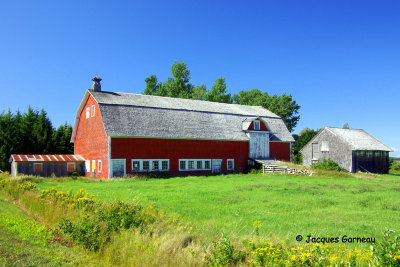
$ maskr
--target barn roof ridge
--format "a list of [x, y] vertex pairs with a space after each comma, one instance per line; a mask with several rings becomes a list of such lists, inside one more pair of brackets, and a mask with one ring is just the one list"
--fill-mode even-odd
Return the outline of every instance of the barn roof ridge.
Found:
[[[190, 110], [184, 109], [171, 108], [157, 107], [144, 106], [136, 105], [115, 104], [101, 103], [99, 103], [100, 105], [117, 106], [136, 107], [152, 109], [157, 109], [175, 111], [186, 111], [191, 112], [208, 113], [225, 115], [238, 116], [243, 117], [243, 120], [261, 118], [278, 119], [282, 119], [279, 117], [262, 116], [252, 115], [248, 115], [233, 113], [227, 113], [211, 111]], [[196, 101], [200, 101], [202, 100], [198, 100]], [[253, 107], [257, 107], [259, 106], [255, 106]]]
[[[109, 104], [133, 106], [161, 108], [168, 108], [174, 110], [182, 110], [206, 112], [211, 112], [223, 114], [228, 114], [252, 116], [259, 116], [275, 118], [280, 118], [279, 116], [267, 109], [261, 106], [245, 105], [230, 103], [224, 103], [200, 100], [162, 96], [148, 95], [132, 93], [116, 92], [104, 91], [98, 92], [88, 88], [89, 93], [94, 97], [99, 104]], [[141, 98], [141, 100], [147, 100], [146, 102], [141, 102], [136, 98]], [[124, 99], [116, 99], [121, 96]], [[148, 100], [158, 100], [150, 102]], [[135, 98], [131, 96], [137, 96]]]

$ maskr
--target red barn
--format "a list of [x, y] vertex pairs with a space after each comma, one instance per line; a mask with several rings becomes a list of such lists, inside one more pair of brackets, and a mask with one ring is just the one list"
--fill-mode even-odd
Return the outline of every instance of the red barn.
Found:
[[92, 89], [87, 90], [77, 111], [71, 141], [75, 146], [75, 154], [81, 155], [86, 161], [86, 175], [107, 178], [116, 177], [132, 174], [153, 172], [177, 175], [223, 173], [243, 171], [252, 159], [276, 159], [289, 161], [291, 143], [295, 141], [281, 118], [263, 107], [220, 103], [186, 99], [101, 91], [100, 78], [94, 77]]

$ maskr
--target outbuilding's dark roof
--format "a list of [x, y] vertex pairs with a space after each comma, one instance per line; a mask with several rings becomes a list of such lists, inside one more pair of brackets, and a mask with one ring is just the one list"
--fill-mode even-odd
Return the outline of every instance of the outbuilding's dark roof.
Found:
[[[279, 116], [260, 106], [249, 106], [234, 104], [229, 104], [177, 98], [110, 92], [96, 92], [92, 90], [88, 90], [82, 102], [86, 102], [89, 92], [99, 105], [100, 111], [107, 136], [118, 137], [153, 137], [183, 139], [201, 139], [246, 141], [250, 139], [242, 128], [242, 123], [247, 119], [260, 118], [267, 123], [270, 130], [271, 141], [295, 142], [283, 121]], [[75, 122], [77, 124], [84, 103], [82, 103]], [[75, 124], [72, 138], [73, 142], [77, 125]]]

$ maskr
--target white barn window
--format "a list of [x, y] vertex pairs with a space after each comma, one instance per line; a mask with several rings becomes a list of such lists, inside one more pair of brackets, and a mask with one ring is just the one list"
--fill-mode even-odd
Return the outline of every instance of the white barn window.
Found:
[[182, 171], [188, 171], [207, 170], [211, 170], [211, 160], [209, 159], [179, 159], [179, 170]]
[[86, 172], [90, 172], [90, 160], [86, 160], [85, 162], [85, 166]]
[[254, 120], [254, 130], [260, 130], [260, 121], [258, 120]]
[[132, 159], [132, 171], [135, 172], [140, 172], [159, 171], [169, 171], [169, 159]]
[[89, 119], [90, 115], [90, 109], [88, 106], [86, 109], [86, 119]]
[[95, 105], [92, 105], [91, 108], [91, 117], [94, 117], [95, 115]]
[[227, 170], [234, 170], [234, 159], [227, 159]]

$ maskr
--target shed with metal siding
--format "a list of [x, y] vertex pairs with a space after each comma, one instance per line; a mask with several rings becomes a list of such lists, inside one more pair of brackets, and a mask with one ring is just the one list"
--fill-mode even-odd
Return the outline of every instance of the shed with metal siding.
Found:
[[79, 155], [68, 155], [64, 154], [52, 155], [41, 155], [11, 154], [9, 161], [11, 164], [11, 174], [16, 177], [18, 174], [29, 175], [33, 175], [47, 177], [54, 175], [58, 177], [70, 175], [72, 172], [76, 171], [80, 173], [84, 173], [84, 159]]
[[355, 172], [359, 171], [375, 173], [387, 173], [389, 169], [389, 152], [392, 152], [393, 150], [363, 130], [361, 129], [347, 129], [331, 127], [325, 127], [307, 144], [300, 150], [303, 156], [303, 165], [309, 166], [323, 159], [331, 159], [336, 162], [339, 166], [350, 172]]

